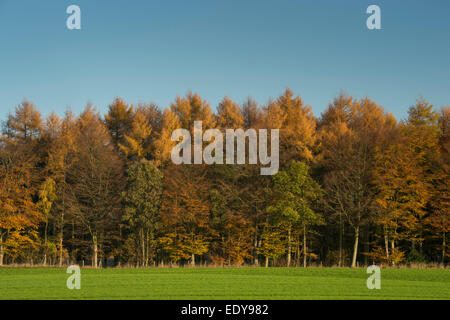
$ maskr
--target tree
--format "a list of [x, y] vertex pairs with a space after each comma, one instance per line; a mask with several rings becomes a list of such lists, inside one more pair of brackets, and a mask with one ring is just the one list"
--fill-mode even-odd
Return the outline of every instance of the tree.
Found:
[[161, 216], [166, 229], [164, 237], [165, 249], [169, 251], [170, 256], [176, 261], [180, 259], [186, 259], [190, 256], [191, 264], [195, 266], [196, 256], [200, 256], [208, 251], [209, 241], [209, 216], [210, 210], [207, 198], [208, 183], [204, 177], [204, 171], [189, 165], [185, 166], [180, 166], [170, 165], [165, 170], [166, 174], [164, 174], [165, 179], [164, 183], [165, 187], [163, 192]]
[[128, 182], [125, 198], [125, 211], [124, 220], [128, 222], [135, 235], [138, 235], [138, 240], [141, 250], [141, 265], [148, 266], [149, 259], [152, 257], [150, 249], [156, 247], [153, 243], [159, 219], [158, 214], [160, 209], [163, 184], [163, 177], [160, 171], [150, 162], [146, 160], [142, 160], [131, 165], [127, 172]]
[[[69, 111], [61, 119], [53, 112], [44, 120], [33, 103], [24, 100], [3, 123], [0, 138], [0, 264], [42, 261], [49, 265], [59, 257], [59, 266], [69, 257], [72, 262], [89, 259], [95, 267], [101, 266], [104, 258], [119, 258], [119, 263], [124, 262], [147, 266], [151, 263], [212, 263], [220, 265], [264, 264], [296, 266], [320, 256], [324, 264], [356, 265], [363, 260], [395, 265], [412, 262], [414, 257], [445, 264], [449, 262], [450, 200], [449, 190], [450, 146], [450, 107], [442, 107], [440, 114], [422, 97], [408, 110], [408, 118], [400, 122], [370, 98], [357, 99], [342, 93], [331, 102], [318, 120], [301, 98], [287, 88], [279, 97], [261, 107], [250, 97], [240, 107], [227, 96], [220, 102], [215, 115], [208, 103], [197, 94], [189, 93], [184, 97], [179, 97], [162, 113], [154, 103], [140, 104], [136, 109], [119, 98], [114, 99], [103, 119], [90, 105], [78, 118]], [[227, 165], [175, 165], [170, 162], [172, 148], [178, 143], [170, 138], [175, 129], [184, 128], [192, 130], [194, 121], [203, 121], [203, 128], [280, 129], [281, 172], [274, 176], [260, 176], [261, 164]]]
[[146, 104], [148, 103], [140, 103], [135, 110], [136, 113], [139, 112], [143, 114], [154, 132], [159, 133], [161, 132], [163, 118], [163, 114], [156, 104], [152, 103]]
[[42, 218], [33, 201], [33, 197], [36, 191], [34, 183], [37, 179], [37, 165], [36, 147], [41, 129], [41, 117], [35, 106], [31, 102], [25, 101], [20, 105], [15, 107], [15, 115], [9, 115], [3, 129], [3, 133], [0, 137], [0, 265], [3, 264], [5, 254], [9, 253], [13, 260], [23, 254], [25, 247], [34, 247], [38, 239], [37, 228]]
[[244, 103], [243, 104], [242, 108], [242, 112], [241, 112], [244, 119], [244, 127], [245, 129], [252, 128], [257, 128], [262, 124], [263, 120], [263, 116], [261, 111], [256, 101], [249, 97], [248, 97]]
[[327, 128], [334, 126], [332, 125], [343, 123], [347, 125], [350, 123], [353, 116], [354, 110], [354, 103], [356, 103], [355, 99], [351, 96], [344, 93], [340, 93], [339, 96], [334, 98], [332, 103], [329, 103], [328, 108], [321, 115], [319, 123], [319, 127], [322, 128], [322, 127]]
[[8, 133], [12, 133], [11, 134], [10, 138], [19, 142], [24, 143], [31, 141], [29, 140], [37, 139], [39, 136], [42, 123], [41, 117], [39, 112], [36, 108], [34, 104], [26, 100], [24, 100], [20, 105], [15, 107], [15, 115], [9, 115], [7, 122], [7, 126], [9, 127]]
[[47, 241], [48, 235], [48, 222], [50, 217], [53, 204], [56, 199], [55, 181], [51, 178], [47, 178], [40, 188], [39, 193], [39, 201], [37, 205], [39, 210], [40, 210], [44, 220], [45, 225], [44, 234], [44, 255], [43, 264], [46, 265], [47, 263], [47, 253], [48, 249], [47, 245], [48, 245]]
[[439, 153], [436, 154], [436, 160], [432, 169], [433, 171], [433, 187], [430, 203], [431, 214], [425, 219], [427, 224], [432, 228], [431, 232], [437, 237], [441, 238], [441, 259], [443, 264], [445, 264], [446, 258], [450, 254], [446, 251], [447, 245], [447, 235], [450, 231], [450, 191], [449, 193], [450, 180], [450, 107], [442, 107], [439, 119]]
[[202, 100], [198, 94], [190, 92], [186, 95], [185, 99], [178, 96], [174, 103], [172, 103], [170, 107], [172, 112], [174, 112], [178, 117], [182, 128], [189, 130], [193, 130], [194, 121], [202, 121], [203, 127], [204, 129], [213, 128], [215, 124], [215, 117], [211, 110], [210, 106], [206, 101]]
[[300, 96], [294, 97], [294, 93], [288, 87], [283, 94], [278, 98], [277, 103], [284, 115], [283, 120], [284, 118], [280, 133], [280, 146], [283, 153], [291, 156], [286, 160], [297, 159], [298, 158], [309, 161], [313, 159], [313, 150], [315, 146], [317, 138], [316, 131], [316, 119], [311, 111], [311, 107], [304, 104], [302, 99]]
[[[396, 254], [396, 243], [401, 240], [419, 240], [414, 236], [419, 227], [419, 223], [418, 216], [423, 216], [426, 203], [429, 196], [428, 188], [423, 182], [422, 177], [423, 173], [421, 168], [414, 161], [414, 157], [408, 151], [405, 144], [399, 143], [391, 146], [383, 153], [377, 154], [375, 169], [377, 173], [375, 177], [375, 182], [377, 186], [376, 204], [382, 209], [377, 220], [383, 227], [384, 232], [386, 259], [388, 261], [395, 262], [390, 257]], [[389, 241], [392, 247], [389, 250]]]
[[212, 235], [212, 242], [209, 251], [216, 257], [220, 256], [227, 265], [240, 265], [252, 258], [252, 239], [255, 226], [247, 210], [244, 198], [247, 193], [241, 189], [242, 183], [240, 173], [232, 166], [219, 166], [210, 167], [207, 173], [206, 178], [211, 185], [209, 195], [210, 210], [211, 214], [210, 231]]
[[264, 128], [269, 129], [279, 129], [280, 137], [280, 159], [281, 167], [288, 164], [294, 160], [312, 161], [317, 139], [317, 134], [316, 129], [317, 121], [311, 111], [311, 107], [304, 104], [302, 98], [299, 96], [294, 97], [294, 94], [288, 87], [283, 94], [275, 101], [271, 100], [263, 109], [264, 124]]
[[60, 120], [56, 114], [51, 114], [47, 120], [40, 139], [41, 148], [43, 152], [46, 165], [44, 175], [55, 182], [55, 200], [52, 204], [52, 215], [55, 221], [54, 223], [58, 233], [57, 237], [59, 256], [59, 266], [62, 266], [64, 258], [64, 248], [63, 244], [64, 238], [64, 229], [67, 213], [70, 205], [68, 198], [70, 187], [67, 181], [67, 173], [73, 162], [76, 149], [74, 144], [75, 134], [75, 120], [73, 115], [68, 109], [64, 118]]
[[373, 168], [375, 147], [383, 142], [395, 126], [395, 119], [389, 114], [385, 114], [382, 108], [367, 97], [359, 101], [341, 94], [328, 108], [322, 116], [321, 125], [321, 162], [324, 172], [324, 184], [326, 196], [326, 205], [329, 211], [337, 213], [340, 223], [339, 227], [340, 237], [339, 245], [340, 257], [339, 265], [341, 264], [342, 254], [343, 220], [348, 223], [354, 232], [352, 267], [356, 267], [361, 228], [368, 225], [371, 220], [373, 213], [371, 209], [374, 199], [375, 192], [373, 184]]
[[8, 152], [3, 150], [0, 157], [0, 265], [3, 265], [5, 256], [11, 248], [18, 248], [18, 255], [12, 255], [13, 258], [18, 256], [21, 251], [20, 249], [23, 245], [34, 244], [36, 240], [37, 236], [36, 230], [42, 218], [33, 201], [30, 185], [31, 180], [30, 175], [31, 172], [27, 166], [27, 162], [16, 152]]
[[227, 129], [242, 128], [244, 124], [244, 119], [240, 109], [238, 105], [229, 98], [225, 97], [219, 104], [217, 111], [217, 126], [220, 128]]
[[149, 139], [150, 135], [152, 131], [151, 125], [142, 112], [138, 110], [134, 115], [131, 129], [129, 134], [124, 134], [123, 138], [124, 142], [118, 144], [119, 148], [129, 157], [140, 159], [150, 156], [150, 151], [151, 145]]
[[[437, 181], [442, 173], [436, 170], [440, 161], [439, 157], [440, 153], [439, 136], [440, 131], [439, 122], [439, 116], [438, 112], [434, 110], [433, 105], [429, 104], [424, 98], [420, 97], [415, 104], [408, 109], [408, 119], [402, 129], [405, 140], [406, 147], [413, 158], [411, 162], [421, 174], [417, 176], [420, 180], [423, 190], [421, 193], [424, 203], [424, 209], [427, 203], [431, 198], [433, 191], [433, 186]], [[411, 236], [412, 246], [413, 250], [416, 243], [420, 246], [420, 254], [422, 251], [424, 232], [423, 227], [424, 225], [423, 220], [426, 214], [426, 210], [419, 208], [414, 213], [415, 217], [418, 221], [417, 227], [411, 231], [415, 232]]]
[[283, 232], [278, 230], [275, 228], [270, 226], [265, 231], [262, 236], [262, 246], [258, 249], [258, 253], [265, 257], [265, 267], [267, 268], [269, 265], [269, 259], [275, 260], [285, 254], [286, 249]]
[[[410, 107], [408, 120], [400, 126], [398, 139], [391, 141], [389, 145], [383, 149], [378, 148], [376, 153], [375, 180], [377, 188], [376, 203], [382, 210], [378, 222], [382, 224], [385, 234], [385, 247], [387, 260], [394, 251], [396, 243], [400, 240], [410, 241], [413, 249], [417, 242], [421, 248], [424, 239], [423, 220], [427, 213], [427, 207], [432, 195], [432, 183], [435, 176], [432, 169], [433, 158], [439, 153], [438, 146], [438, 115], [426, 101], [420, 98], [415, 105]], [[387, 242], [391, 243], [391, 254]]]
[[172, 148], [176, 145], [177, 142], [171, 140], [172, 132], [176, 129], [180, 128], [181, 124], [177, 115], [169, 109], [165, 109], [163, 114], [162, 127], [161, 131], [154, 144], [155, 154], [155, 161], [158, 166], [164, 165], [170, 160]]
[[444, 265], [449, 254], [447, 250], [447, 235], [450, 231], [450, 195], [449, 191], [450, 181], [450, 175], [447, 167], [445, 172], [442, 173], [435, 183], [436, 185], [430, 202], [430, 206], [432, 211], [430, 215], [424, 220], [428, 225], [432, 227], [432, 233], [436, 234], [441, 240], [441, 260]]
[[305, 163], [301, 162], [293, 161], [287, 169], [278, 173], [273, 176], [274, 186], [274, 203], [266, 209], [272, 214], [272, 218], [276, 225], [281, 227], [287, 230], [287, 266], [290, 267], [291, 259], [292, 232], [295, 227], [300, 226], [303, 233], [303, 266], [306, 267], [307, 245], [307, 232], [310, 227], [321, 223], [321, 216], [313, 210], [313, 202], [319, 198], [321, 192], [319, 185], [308, 175], [309, 168]]
[[107, 129], [100, 119], [99, 115], [88, 105], [77, 121], [77, 130], [75, 138], [76, 152], [74, 162], [69, 171], [69, 182], [71, 186], [71, 210], [79, 222], [88, 232], [92, 245], [93, 266], [98, 267], [98, 252], [111, 229], [117, 227], [121, 217], [121, 196], [125, 183], [123, 179], [123, 165], [115, 152]]
[[112, 137], [112, 140], [115, 146], [117, 146], [124, 143], [124, 138], [127, 133], [131, 130], [133, 121], [133, 106], [128, 105], [123, 99], [117, 97], [112, 104], [108, 106], [109, 110], [105, 117], [105, 122], [110, 133]]

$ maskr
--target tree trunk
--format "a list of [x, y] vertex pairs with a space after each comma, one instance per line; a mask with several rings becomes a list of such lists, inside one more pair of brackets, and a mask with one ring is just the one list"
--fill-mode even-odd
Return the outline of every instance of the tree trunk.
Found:
[[146, 239], [146, 267], [150, 266], [149, 265], [150, 248], [151, 246], [153, 236], [152, 231], [151, 233], [148, 229]]
[[257, 266], [259, 265], [258, 256], [258, 229], [259, 228], [255, 227], [254, 242], [254, 265]]
[[385, 244], [386, 256], [388, 262], [389, 260], [389, 241], [387, 233], [385, 231], [385, 237], [384, 235], [385, 240]]
[[291, 227], [289, 227], [288, 230], [288, 248], [287, 263], [287, 267], [289, 267], [291, 262]]
[[343, 229], [342, 218], [342, 214], [340, 211], [339, 216], [339, 261], [338, 263], [339, 267], [342, 267], [343, 263], [343, 257], [342, 253], [343, 245]]
[[44, 256], [43, 265], [46, 266], [47, 262], [47, 233], [48, 225], [48, 221], [45, 222], [45, 226], [44, 243]]
[[74, 220], [73, 218], [71, 222], [72, 226], [72, 230], [71, 237], [72, 238], [71, 245], [71, 255], [70, 259], [71, 261], [76, 263], [76, 255], [75, 257], [73, 253], [74, 251], [74, 247], [75, 231], [75, 225]]
[[[64, 220], [64, 211], [61, 215], [61, 222], [59, 236], [59, 266], [62, 267], [63, 259], [63, 238]], [[64, 203], [63, 201], [63, 205], [64, 207]]]
[[[370, 234], [368, 231], [368, 229], [366, 229], [365, 232], [363, 230], [363, 236], [365, 240], [364, 241], [364, 248], [365, 252], [369, 252], [370, 251], [370, 247], [369, 245], [371, 238], [370, 239]], [[367, 266], [369, 265], [369, 259], [368, 255], [364, 255], [364, 265]]]
[[98, 247], [97, 236], [93, 236], [93, 262], [92, 264], [94, 268], [97, 268], [98, 266]]
[[442, 264], [445, 265], [446, 249], [446, 234], [447, 233], [443, 232], [443, 236], [442, 251]]
[[[395, 247], [395, 243], [394, 240], [391, 240], [391, 254], [395, 253], [394, 252]], [[395, 265], [395, 261], [393, 260], [392, 259], [392, 263], [393, 267]]]
[[0, 266], [4, 265], [3, 264], [4, 255], [3, 244], [3, 235], [0, 235]]
[[149, 236], [148, 229], [145, 233], [145, 260], [144, 262], [146, 268], [148, 266], [149, 252]]
[[62, 230], [59, 235], [59, 267], [62, 267], [63, 261], [63, 237]]
[[192, 266], [195, 266], [195, 255], [196, 254], [192, 253], [191, 262]]
[[352, 262], [352, 268], [356, 267], [356, 263], [358, 250], [359, 234], [359, 226], [358, 226], [356, 227], [355, 228], [355, 237], [354, 246]]
[[141, 237], [141, 251], [142, 257], [141, 266], [144, 267], [145, 265], [145, 234], [144, 229], [141, 229], [140, 233]]
[[265, 267], [268, 268], [269, 264], [269, 260], [267, 256], [265, 258]]
[[306, 232], [306, 228], [304, 225], [303, 230], [303, 252], [304, 250], [303, 257], [303, 267], [306, 268], [307, 256], [307, 241]]

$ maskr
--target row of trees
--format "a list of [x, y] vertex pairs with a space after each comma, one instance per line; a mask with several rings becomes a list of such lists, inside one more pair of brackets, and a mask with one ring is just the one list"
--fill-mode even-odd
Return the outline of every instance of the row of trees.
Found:
[[[53, 113], [44, 119], [32, 103], [24, 100], [4, 122], [0, 144], [0, 264], [13, 263], [64, 264], [85, 261], [97, 267], [108, 263], [144, 266], [177, 263], [210, 263], [218, 265], [239, 265], [244, 264], [298, 266], [312, 264], [355, 266], [372, 262], [394, 265], [406, 262], [447, 262], [449, 257], [447, 235], [450, 229], [449, 169], [450, 135], [450, 107], [443, 108], [438, 112], [422, 98], [409, 108], [408, 118], [400, 122], [369, 98], [357, 99], [341, 93], [317, 119], [301, 98], [288, 89], [279, 98], [261, 106], [250, 98], [240, 106], [227, 97], [219, 103], [216, 114], [199, 95], [190, 93], [177, 99], [163, 111], [153, 104], [130, 105], [120, 98], [115, 98], [104, 118], [89, 105], [78, 117], [67, 111], [62, 119]], [[273, 176], [260, 176], [260, 165], [173, 165], [169, 159], [174, 143], [171, 139], [172, 131], [180, 127], [192, 130], [194, 120], [203, 120], [203, 128], [249, 128], [280, 129], [280, 172]]]

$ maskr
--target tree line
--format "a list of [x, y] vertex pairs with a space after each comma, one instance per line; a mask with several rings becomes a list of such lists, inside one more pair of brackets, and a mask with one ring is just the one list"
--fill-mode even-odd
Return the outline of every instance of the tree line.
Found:
[[[317, 119], [301, 97], [288, 90], [262, 106], [249, 97], [241, 106], [226, 96], [213, 112], [209, 104], [196, 93], [179, 96], [163, 111], [153, 103], [134, 106], [117, 97], [103, 117], [89, 104], [78, 117], [68, 110], [62, 118], [53, 112], [45, 120], [32, 102], [24, 101], [3, 121], [0, 142], [0, 264], [27, 263], [62, 266], [71, 263], [86, 263], [98, 268], [107, 265], [156, 266], [178, 264], [293, 266], [324, 265], [354, 266], [372, 264], [393, 265], [431, 262], [445, 264], [449, 257], [447, 234], [450, 230], [449, 164], [450, 140], [450, 106], [437, 110], [422, 98], [409, 108], [407, 118], [399, 121], [369, 97], [358, 99], [345, 94], [338, 95]], [[274, 176], [260, 176], [261, 165], [176, 165], [171, 162], [171, 150], [177, 142], [171, 140], [171, 133], [178, 128], [192, 129], [196, 120], [201, 120], [204, 128], [279, 129], [280, 149], [280, 171]]]

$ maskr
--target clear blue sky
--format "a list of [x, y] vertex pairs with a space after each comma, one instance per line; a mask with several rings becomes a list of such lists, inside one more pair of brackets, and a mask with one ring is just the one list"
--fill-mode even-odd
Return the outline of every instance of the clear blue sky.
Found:
[[[405, 117], [407, 109], [420, 94], [438, 107], [450, 104], [450, 0], [390, 0], [386, 1], [346, 0], [126, 0], [42, 0], [0, 0], [0, 120], [25, 98], [34, 102], [45, 116], [53, 110], [62, 115], [68, 105], [78, 114], [90, 100], [102, 113], [115, 96], [121, 96], [132, 104], [154, 101], [161, 107], [168, 106], [178, 94], [183, 95], [190, 90], [197, 92], [214, 107], [226, 95], [240, 103], [249, 95], [264, 104], [271, 97], [276, 97], [288, 86], [303, 97], [318, 117], [332, 98], [342, 91], [360, 97], [368, 95], [400, 118]], [[382, 11], [382, 30], [372, 32], [366, 28], [366, 8], [371, 4], [378, 4]], [[66, 27], [66, 7], [71, 4], [80, 5], [82, 13], [82, 30], [69, 31]]]

